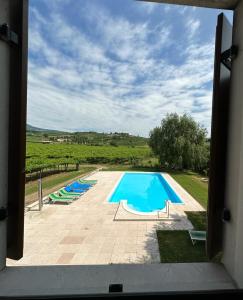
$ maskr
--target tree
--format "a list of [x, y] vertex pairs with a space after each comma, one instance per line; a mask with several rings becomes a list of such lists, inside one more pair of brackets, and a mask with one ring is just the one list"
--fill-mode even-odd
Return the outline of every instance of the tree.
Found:
[[110, 140], [110, 145], [116, 147], [118, 147], [118, 145], [116, 141], [112, 140], [111, 142]]
[[149, 144], [155, 154], [159, 157], [160, 163], [163, 167], [174, 169], [189, 169], [201, 172], [208, 168], [209, 152], [209, 144], [206, 137], [207, 133], [206, 129], [194, 121], [193, 118], [185, 114], [181, 116], [175, 113], [173, 114], [169, 114], [161, 121], [161, 126], [153, 129], [150, 134]]

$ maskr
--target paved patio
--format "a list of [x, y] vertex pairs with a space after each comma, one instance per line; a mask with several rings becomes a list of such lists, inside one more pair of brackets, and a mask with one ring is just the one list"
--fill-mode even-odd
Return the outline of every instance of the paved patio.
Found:
[[173, 206], [172, 211], [180, 217], [180, 221], [166, 221], [138, 220], [116, 221], [114, 218], [118, 208], [118, 204], [112, 204], [107, 202], [107, 198], [119, 180], [123, 172], [98, 172], [88, 178], [98, 180], [97, 184], [85, 194], [76, 201], [69, 205], [56, 205], [45, 204], [42, 211], [30, 211], [25, 214], [25, 234], [24, 257], [18, 261], [7, 260], [7, 266], [26, 265], [65, 265], [63, 264], [76, 265], [138, 263], [144, 264], [159, 263], [160, 259], [156, 234], [156, 229], [190, 229], [192, 226], [185, 216], [184, 211], [192, 211], [205, 210], [167, 174], [165, 175], [167, 179], [185, 203], [184, 205]]

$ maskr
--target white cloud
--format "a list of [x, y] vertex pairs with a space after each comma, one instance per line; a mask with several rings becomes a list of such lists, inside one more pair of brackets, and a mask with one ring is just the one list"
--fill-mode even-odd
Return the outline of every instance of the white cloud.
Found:
[[164, 6], [164, 11], [167, 13], [171, 11], [172, 9], [172, 5], [167, 4], [165, 5]]
[[[159, 124], [161, 119], [169, 112], [189, 113], [209, 129], [210, 123], [211, 92], [205, 86], [212, 78], [213, 43], [205, 44], [190, 43], [185, 49], [181, 46], [181, 50], [187, 58], [182, 64], [174, 65], [161, 55], [162, 51], [172, 45], [171, 26], [162, 21], [155, 26], [147, 22], [132, 22], [122, 17], [114, 17], [106, 10], [101, 7], [97, 8], [90, 4], [88, 15], [83, 17], [99, 38], [95, 39], [90, 36], [81, 28], [67, 22], [56, 8], [52, 11], [51, 18], [46, 17], [35, 10], [30, 11], [34, 17], [31, 24], [30, 37], [29, 83], [28, 96], [28, 122], [36, 126], [48, 128], [67, 130], [124, 131], [136, 134], [147, 135], [151, 129]], [[200, 25], [200, 21], [192, 20], [187, 25], [193, 36]], [[48, 32], [42, 29], [48, 27]]]
[[136, 3], [134, 5], [138, 11], [142, 11], [141, 12], [149, 15], [153, 13], [158, 6], [158, 4], [151, 2], [141, 2], [143, 1]]
[[189, 7], [187, 6], [182, 6], [178, 7], [178, 13], [182, 15], [184, 15], [189, 11]]
[[200, 25], [200, 21], [192, 18], [189, 18], [186, 23], [186, 27], [188, 34], [189, 39], [191, 39], [197, 34], [201, 24]]

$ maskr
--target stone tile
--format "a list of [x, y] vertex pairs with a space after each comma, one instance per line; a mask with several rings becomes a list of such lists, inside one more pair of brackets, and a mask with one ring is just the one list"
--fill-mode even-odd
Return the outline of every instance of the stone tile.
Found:
[[104, 254], [111, 255], [113, 252], [113, 248], [115, 247], [106, 246], [108, 245], [103, 245], [100, 250], [99, 252], [102, 254]]
[[61, 240], [60, 244], [82, 244], [83, 240], [84, 242], [84, 237], [76, 236], [66, 236]]
[[89, 253], [87, 254], [86, 254], [82, 260], [82, 264], [89, 265], [97, 264], [96, 263], [97, 259], [99, 255], [99, 253], [93, 254]]
[[82, 253], [75, 253], [75, 254], [72, 259], [71, 258], [70, 264], [75, 265], [79, 265], [83, 264], [83, 261], [87, 254], [88, 253], [84, 253], [80, 252]]
[[69, 264], [74, 256], [76, 254], [74, 253], [63, 253], [59, 258], [56, 263], [59, 264]]
[[126, 244], [125, 249], [125, 253], [131, 253], [136, 252], [137, 248], [137, 245], [135, 244], [132, 245]]
[[97, 265], [102, 264], [100, 265], [105, 264], [110, 264], [111, 262], [111, 253], [100, 253], [97, 257], [95, 264], [99, 264]]
[[121, 255], [113, 255], [110, 260], [110, 263], [113, 264], [119, 264], [123, 263], [123, 256]]
[[129, 257], [128, 262], [131, 263], [139, 263], [139, 259], [136, 252], [131, 252], [133, 253], [129, 253]]

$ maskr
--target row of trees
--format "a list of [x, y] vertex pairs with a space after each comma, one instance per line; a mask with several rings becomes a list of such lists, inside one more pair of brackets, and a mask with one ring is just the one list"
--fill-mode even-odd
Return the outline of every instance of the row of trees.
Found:
[[168, 114], [162, 121], [160, 126], [153, 129], [150, 134], [149, 144], [154, 154], [158, 156], [162, 167], [172, 169], [187, 169], [206, 174], [208, 173], [210, 152], [209, 147], [210, 146], [207, 137], [207, 133], [206, 129], [194, 121], [193, 118], [185, 114], [181, 116], [175, 113], [173, 114]]

